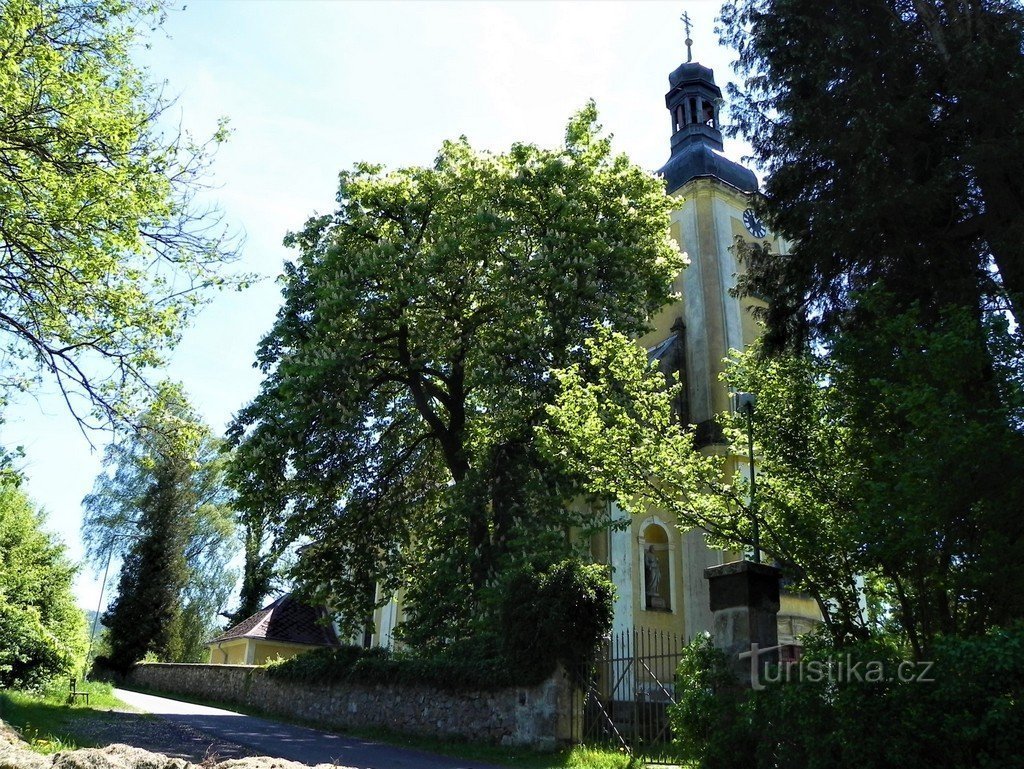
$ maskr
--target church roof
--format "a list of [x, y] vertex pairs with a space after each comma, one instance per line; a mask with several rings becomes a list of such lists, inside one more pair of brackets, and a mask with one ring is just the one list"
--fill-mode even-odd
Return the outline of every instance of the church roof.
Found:
[[289, 593], [284, 595], [254, 614], [232, 627], [209, 643], [216, 643], [241, 638], [247, 638], [319, 646], [336, 646], [340, 644], [324, 608], [311, 606], [301, 602]]
[[666, 190], [671, 193], [690, 180], [705, 177], [717, 178], [744, 192], [755, 192], [759, 188], [755, 174], [750, 170], [731, 160], [708, 144], [699, 141], [678, 149], [658, 172], [666, 181]]
[[660, 361], [671, 349], [676, 342], [678, 337], [678, 333], [672, 332], [666, 339], [647, 349], [648, 361]]
[[670, 88], [673, 89], [683, 83], [698, 81], [705, 81], [713, 85], [714, 81], [713, 70], [696, 62], [686, 62], [681, 65], [669, 75]]
[[746, 193], [756, 192], [759, 185], [753, 172], [723, 155], [723, 136], [720, 124], [721, 90], [715, 82], [713, 70], [696, 62], [686, 61], [669, 74], [669, 90], [665, 97], [666, 105], [672, 117], [671, 156], [659, 172], [665, 180], [667, 191], [672, 193], [689, 181], [700, 178], [716, 178]]

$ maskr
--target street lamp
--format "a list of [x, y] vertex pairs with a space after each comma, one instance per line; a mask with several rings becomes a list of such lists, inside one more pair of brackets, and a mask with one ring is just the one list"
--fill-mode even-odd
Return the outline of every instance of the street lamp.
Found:
[[93, 622], [92, 631], [90, 635], [85, 668], [87, 676], [90, 669], [94, 641], [103, 603], [103, 597], [113, 554], [117, 540], [122, 539], [138, 539], [137, 535], [124, 533], [120, 534], [113, 534], [110, 539], [107, 558], [103, 576], [97, 609]]
[[734, 394], [734, 399], [737, 411], [745, 412], [747, 419], [748, 447], [750, 498], [750, 512], [752, 524], [753, 550], [753, 563], [761, 563], [761, 558], [759, 539], [759, 526], [756, 508], [756, 483], [754, 463], [754, 413], [756, 402], [756, 394], [739, 392]]

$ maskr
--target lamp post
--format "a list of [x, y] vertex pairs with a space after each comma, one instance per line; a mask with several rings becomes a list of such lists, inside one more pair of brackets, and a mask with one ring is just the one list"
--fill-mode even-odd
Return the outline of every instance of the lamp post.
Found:
[[85, 668], [85, 675], [89, 674], [95, 636], [103, 603], [103, 596], [114, 548], [114, 544], [117, 537], [112, 538], [108, 547], [108, 555], [104, 571], [99, 598], [90, 636]]
[[746, 413], [747, 419], [749, 475], [750, 495], [750, 512], [752, 524], [753, 552], [753, 563], [761, 563], [761, 556], [759, 542], [759, 526], [756, 507], [756, 480], [754, 464], [754, 411], [756, 403], [756, 395], [749, 393], [736, 393], [734, 397], [737, 410]]
[[93, 621], [92, 630], [90, 635], [85, 668], [87, 676], [90, 669], [93, 647], [101, 610], [103, 605], [103, 596], [116, 541], [120, 539], [134, 539], [139, 538], [135, 535], [124, 533], [112, 535], [108, 547], [108, 555], [105, 566], [97, 608]]

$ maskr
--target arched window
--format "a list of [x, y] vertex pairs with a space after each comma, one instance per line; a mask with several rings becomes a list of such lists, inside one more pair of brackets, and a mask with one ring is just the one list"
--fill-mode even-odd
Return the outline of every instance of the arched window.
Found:
[[672, 607], [671, 585], [672, 581], [671, 554], [668, 533], [665, 527], [659, 523], [652, 521], [643, 527], [640, 542], [641, 551], [640, 556], [644, 578], [644, 608], [653, 611], [671, 611]]

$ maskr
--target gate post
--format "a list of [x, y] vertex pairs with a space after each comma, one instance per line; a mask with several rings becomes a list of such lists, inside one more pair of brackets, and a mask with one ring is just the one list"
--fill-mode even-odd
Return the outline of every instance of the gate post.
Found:
[[555, 675], [557, 683], [557, 710], [555, 741], [558, 746], [570, 745], [583, 742], [584, 734], [583, 720], [586, 691], [581, 688], [565, 668], [560, 665]]
[[766, 666], [778, 663], [778, 641], [777, 616], [780, 606], [780, 569], [768, 565], [744, 560], [706, 568], [703, 573], [709, 584], [710, 606], [713, 616], [712, 640], [715, 646], [726, 653], [740, 682], [758, 689]]

